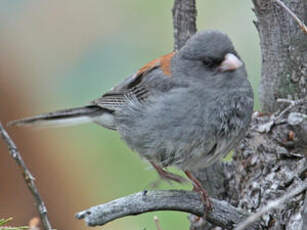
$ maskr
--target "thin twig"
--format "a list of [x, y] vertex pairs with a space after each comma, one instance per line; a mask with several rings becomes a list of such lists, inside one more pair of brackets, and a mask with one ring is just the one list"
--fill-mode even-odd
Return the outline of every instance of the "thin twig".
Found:
[[157, 216], [154, 216], [154, 219], [153, 217], [157, 230], [162, 230], [160, 224], [159, 220]]
[[237, 230], [244, 230], [251, 224], [258, 220], [262, 215], [271, 210], [279, 207], [284, 203], [290, 200], [291, 200], [292, 197], [297, 195], [307, 189], [307, 183], [305, 180], [305, 183], [291, 191], [291, 192], [285, 194], [285, 195], [278, 199], [274, 200], [269, 203], [264, 207], [257, 212], [258, 213], [253, 214], [247, 218], [244, 222], [240, 223], [237, 228], [234, 229]]
[[290, 10], [283, 2], [279, 0], [275, 0], [276, 2], [277, 3], [289, 13], [294, 19], [296, 21], [303, 32], [307, 33], [307, 28], [305, 24], [304, 25], [303, 21], [300, 20], [295, 13]]
[[38, 191], [37, 187], [35, 183], [35, 179], [32, 175], [22, 158], [20, 153], [15, 144], [6, 131], [3, 127], [1, 123], [0, 124], [0, 133], [2, 137], [2, 138], [7, 145], [11, 156], [15, 161], [19, 167], [22, 171], [23, 176], [26, 183], [35, 200], [38, 212], [39, 212], [42, 223], [44, 230], [51, 230], [52, 228], [49, 220], [47, 214], [47, 210], [45, 205]]
[[[98, 205], [77, 213], [76, 216], [79, 219], [84, 219], [88, 226], [94, 226], [103, 225], [109, 222], [122, 217], [142, 214], [148, 212], [163, 210], [173, 210], [187, 212], [201, 217], [204, 216], [205, 208], [201, 198], [197, 192], [180, 190], [167, 190], [163, 191], [147, 191], [141, 192], [117, 199], [104, 204]], [[225, 201], [221, 201], [214, 199], [209, 199], [213, 207], [212, 211], [208, 212], [206, 219], [208, 222], [226, 229], [233, 229], [238, 224], [247, 218], [247, 214], [239, 209], [232, 206]], [[245, 230], [254, 230], [261, 229], [260, 223], [254, 223]]]

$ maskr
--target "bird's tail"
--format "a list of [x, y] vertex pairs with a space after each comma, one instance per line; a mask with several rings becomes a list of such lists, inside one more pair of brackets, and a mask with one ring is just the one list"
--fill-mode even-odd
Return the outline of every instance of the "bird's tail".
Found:
[[31, 117], [13, 121], [9, 122], [7, 126], [37, 126], [41, 127], [62, 126], [69, 126], [81, 124], [85, 123], [94, 122], [99, 124], [107, 128], [115, 129], [114, 124], [113, 112], [95, 105], [90, 105], [88, 106], [75, 108], [56, 111]]

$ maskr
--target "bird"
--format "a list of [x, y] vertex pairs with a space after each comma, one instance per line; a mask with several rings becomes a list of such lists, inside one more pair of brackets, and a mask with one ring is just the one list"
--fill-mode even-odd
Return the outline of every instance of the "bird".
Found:
[[166, 167], [173, 166], [183, 171], [193, 184], [193, 189], [199, 192], [203, 201], [207, 208], [211, 208], [208, 194], [199, 181], [193, 174], [193, 170], [208, 167], [229, 153], [239, 142], [244, 136], [250, 123], [253, 110], [254, 97], [252, 88], [247, 76], [245, 65], [235, 49], [231, 39], [223, 32], [216, 30], [204, 30], [196, 33], [190, 37], [182, 48], [153, 60], [125, 79], [100, 97], [81, 107], [61, 110], [10, 122], [9, 125], [20, 126], [52, 126], [71, 125], [92, 122], [109, 129], [118, 131], [121, 137], [133, 151], [137, 152], [141, 157], [148, 161], [163, 179], [180, 183], [184, 181], [182, 177], [168, 171]]

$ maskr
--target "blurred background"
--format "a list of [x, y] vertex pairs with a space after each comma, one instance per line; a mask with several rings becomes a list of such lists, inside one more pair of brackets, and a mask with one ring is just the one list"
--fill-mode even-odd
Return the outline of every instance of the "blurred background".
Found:
[[[167, 53], [173, 49], [173, 35], [171, 11], [173, 1], [157, 0], [153, 1], [135, 0], [64, 0], [27, 0], [0, 0], [0, 120], [4, 124], [11, 120], [73, 106], [83, 105], [97, 97], [150, 60]], [[90, 229], [81, 221], [74, 218], [75, 213], [96, 204], [109, 201], [113, 199], [150, 188], [149, 184], [158, 178], [155, 172], [122, 142], [118, 134], [93, 124], [81, 125], [83, 126], [51, 129], [9, 128], [8, 131], [18, 146], [28, 166], [36, 178], [37, 185], [47, 206], [52, 226], [57, 229]], [[242, 57], [246, 62], [249, 78], [252, 83], [257, 97], [257, 89], [260, 73], [260, 59], [258, 35], [252, 22], [254, 18], [251, 1], [199, 0], [197, 4], [198, 8], [198, 29], [219, 29], [229, 34]], [[12, 225], [26, 225], [31, 218], [38, 215], [33, 199], [29, 192], [15, 163], [9, 156], [6, 146], [0, 140], [0, 218], [14, 217]], [[187, 214], [168, 211], [144, 214], [140, 216], [122, 218], [103, 227], [104, 230], [129, 229], [138, 230], [155, 229], [153, 216], [157, 214], [163, 229], [188, 229]], [[159, 189], [181, 188], [190, 190], [192, 185], [172, 186], [162, 181]]]

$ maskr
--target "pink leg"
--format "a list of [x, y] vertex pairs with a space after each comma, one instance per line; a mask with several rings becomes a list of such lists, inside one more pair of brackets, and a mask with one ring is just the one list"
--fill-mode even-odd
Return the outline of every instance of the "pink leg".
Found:
[[201, 198], [206, 207], [205, 216], [207, 215], [208, 211], [212, 210], [212, 206], [207, 192], [203, 187], [197, 178], [195, 178], [189, 170], [186, 170], [184, 171], [187, 177], [192, 181], [193, 185], [193, 191], [199, 192], [201, 196]]
[[174, 181], [179, 183], [183, 183], [187, 180], [182, 177], [178, 175], [168, 172], [153, 162], [151, 160], [150, 162], [154, 168], [158, 173], [161, 178], [168, 181]]

